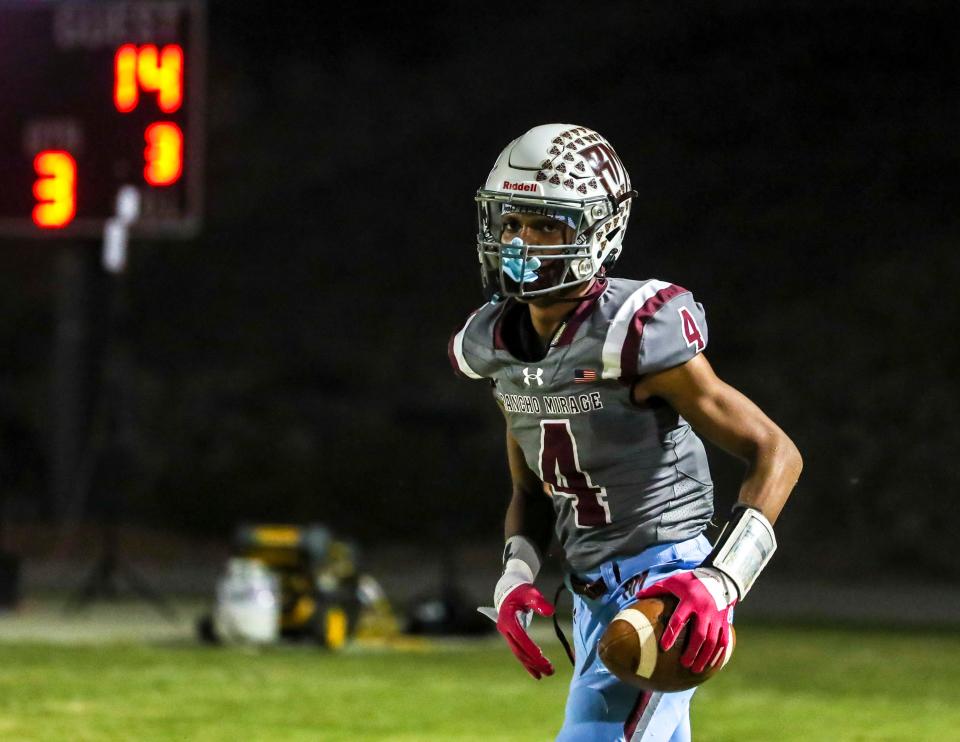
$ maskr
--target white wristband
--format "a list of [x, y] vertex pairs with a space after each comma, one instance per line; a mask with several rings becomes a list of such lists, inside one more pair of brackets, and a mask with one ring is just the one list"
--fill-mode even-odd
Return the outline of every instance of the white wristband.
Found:
[[772, 525], [759, 510], [752, 508], [743, 508], [737, 510], [730, 528], [722, 533], [712, 553], [704, 563], [704, 566], [712, 566], [724, 573], [735, 583], [740, 600], [744, 598], [776, 549], [777, 545]]
[[527, 564], [532, 572], [534, 579], [539, 572], [541, 564], [541, 560], [538, 549], [531, 540], [524, 536], [520, 535], [514, 535], [507, 539], [505, 545], [502, 559], [505, 571], [509, 562], [515, 560], [521, 560]]
[[504, 550], [504, 571], [494, 589], [494, 606], [498, 612], [503, 601], [510, 592], [520, 584], [533, 584], [540, 569], [540, 557], [534, 544], [526, 537], [519, 535], [514, 535], [507, 540]]
[[511, 570], [505, 571], [497, 583], [494, 590], [494, 606], [498, 613], [503, 602], [509, 593], [521, 584], [532, 584], [534, 579], [526, 564], [515, 559], [519, 565], [522, 565], [522, 569]]

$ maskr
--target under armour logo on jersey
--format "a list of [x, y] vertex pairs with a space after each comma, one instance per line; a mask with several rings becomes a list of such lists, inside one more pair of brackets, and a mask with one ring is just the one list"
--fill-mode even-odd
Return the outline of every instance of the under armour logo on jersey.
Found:
[[538, 386], [542, 386], [544, 382], [542, 377], [544, 371], [542, 368], [536, 369], [534, 373], [530, 373], [529, 367], [525, 367], [523, 370], [524, 378], [524, 382], [526, 386], [531, 386], [531, 380], [535, 380]]

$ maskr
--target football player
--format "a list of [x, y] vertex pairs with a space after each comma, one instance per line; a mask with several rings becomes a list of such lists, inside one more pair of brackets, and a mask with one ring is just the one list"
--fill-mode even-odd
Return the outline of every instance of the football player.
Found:
[[[491, 296], [451, 338], [448, 350], [455, 371], [468, 378], [489, 380], [506, 421], [506, 452], [514, 489], [506, 515], [502, 575], [494, 589], [495, 620], [513, 653], [534, 679], [553, 674], [553, 667], [526, 632], [532, 614], [551, 615], [554, 608], [533, 584], [555, 531], [569, 568], [566, 582], [574, 594], [574, 672], [559, 740], [689, 740], [689, 692], [643, 693], [617, 680], [598, 659], [597, 644], [613, 616], [640, 597], [669, 593], [679, 601], [660, 643], [668, 650], [685, 624], [692, 630], [681, 663], [697, 673], [723, 659], [729, 647], [733, 606], [743, 599], [777, 546], [772, 526], [800, 475], [802, 459], [791, 439], [745, 396], [718, 378], [704, 355], [709, 335], [703, 307], [686, 288], [661, 280], [631, 280], [606, 277], [623, 248], [633, 197], [628, 172], [608, 141], [592, 129], [563, 123], [534, 127], [504, 148], [478, 195], [478, 254], [484, 284]], [[736, 505], [716, 545], [703, 536], [714, 509], [712, 481], [701, 436], [747, 463]]]

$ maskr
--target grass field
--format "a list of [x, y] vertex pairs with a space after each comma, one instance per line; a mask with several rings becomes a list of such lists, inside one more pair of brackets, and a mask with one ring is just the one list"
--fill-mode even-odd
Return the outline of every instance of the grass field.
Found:
[[[556, 641], [543, 641], [558, 668], [558, 676], [539, 682], [531, 681], [495, 636], [489, 640], [420, 643], [407, 641], [396, 647], [354, 646], [340, 655], [328, 655], [306, 646], [255, 649], [202, 647], [184, 639], [147, 642], [114, 641], [76, 644], [5, 640], [0, 645], [0, 740], [204, 740], [549, 740], [559, 726], [570, 670]], [[958, 633], [757, 626], [739, 626], [739, 645], [728, 669], [697, 692], [693, 704], [694, 739], [703, 742], [846, 740], [960, 740], [960, 637]]]

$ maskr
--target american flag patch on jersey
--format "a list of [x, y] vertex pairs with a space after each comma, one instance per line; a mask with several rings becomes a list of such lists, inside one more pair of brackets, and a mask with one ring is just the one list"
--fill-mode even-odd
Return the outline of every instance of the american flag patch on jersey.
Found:
[[574, 383], [589, 383], [597, 380], [597, 371], [590, 369], [576, 369], [574, 373]]

